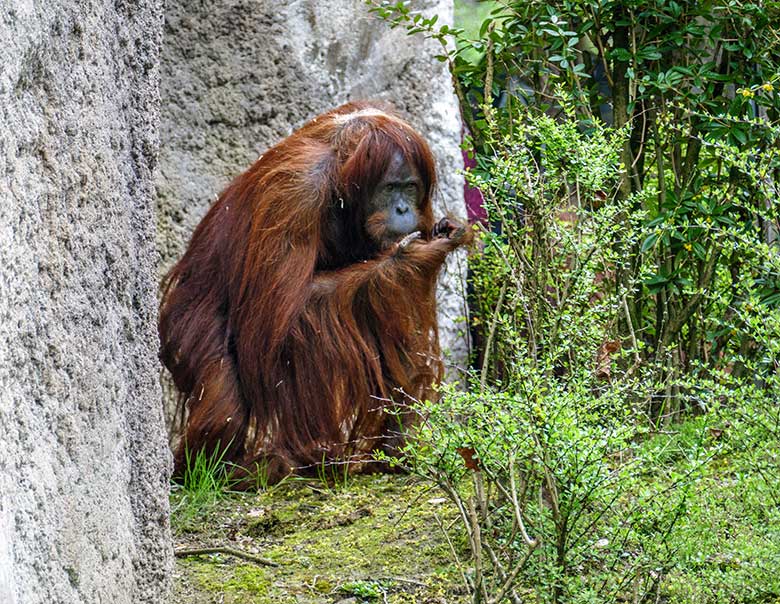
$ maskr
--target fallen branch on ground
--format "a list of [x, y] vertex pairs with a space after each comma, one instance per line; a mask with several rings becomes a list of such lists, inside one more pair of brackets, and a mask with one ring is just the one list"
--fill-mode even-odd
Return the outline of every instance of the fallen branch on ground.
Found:
[[175, 549], [174, 552], [175, 557], [179, 558], [202, 555], [219, 553], [232, 556], [250, 561], [260, 565], [278, 567], [279, 564], [268, 559], [257, 556], [244, 551], [224, 546], [219, 547], [190, 548], [180, 549]]

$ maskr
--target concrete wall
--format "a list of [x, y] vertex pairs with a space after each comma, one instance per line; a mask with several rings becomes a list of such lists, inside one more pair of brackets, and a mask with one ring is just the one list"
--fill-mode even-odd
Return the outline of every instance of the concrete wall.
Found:
[[168, 522], [168, 484], [169, 462], [157, 378], [156, 293], [157, 282], [152, 175], [157, 162], [159, 110], [159, 53], [162, 29], [162, 1], [54, 0], [44, 2], [0, 0], [0, 601], [4, 604], [149, 603], [166, 601], [172, 560]]

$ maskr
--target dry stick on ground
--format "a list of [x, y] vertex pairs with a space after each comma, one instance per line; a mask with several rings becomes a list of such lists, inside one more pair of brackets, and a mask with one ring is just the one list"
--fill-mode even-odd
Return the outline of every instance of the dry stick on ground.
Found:
[[264, 558], [239, 550], [224, 546], [219, 547], [187, 548], [174, 550], [175, 557], [181, 558], [186, 557], [218, 553], [228, 555], [247, 560], [260, 565], [275, 567], [281, 566], [279, 564], [268, 559]]
[[428, 585], [424, 582], [411, 579], [393, 576], [380, 576], [375, 578], [380, 581], [386, 580], [389, 581], [404, 583], [421, 587], [428, 587]]

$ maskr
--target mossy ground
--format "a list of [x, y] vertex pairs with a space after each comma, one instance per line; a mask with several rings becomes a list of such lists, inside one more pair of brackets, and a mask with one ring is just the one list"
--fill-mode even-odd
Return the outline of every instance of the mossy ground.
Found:
[[195, 513], [183, 513], [179, 494], [172, 495], [174, 536], [177, 548], [226, 546], [269, 559], [279, 566], [264, 566], [222, 554], [214, 554], [177, 558], [173, 602], [184, 604], [222, 603], [234, 604], [365, 602], [411, 603], [466, 602], [458, 569], [452, 564], [449, 546], [439, 524], [450, 526], [456, 518], [439, 493], [409, 477], [396, 475], [376, 475], [349, 478], [346, 485], [330, 486], [320, 481], [292, 480], [262, 493], [232, 494]]
[[[177, 558], [173, 604], [351, 603], [370, 602], [394, 604], [464, 604], [469, 601], [440, 524], [448, 528], [449, 536], [464, 565], [471, 566], [461, 524], [451, 503], [438, 491], [410, 476], [396, 475], [352, 476], [335, 485], [316, 480], [292, 479], [260, 493], [229, 493], [214, 501], [175, 490], [172, 496], [172, 521], [176, 548], [229, 547], [273, 561], [277, 566], [266, 566], [222, 553]], [[714, 456], [691, 478], [681, 482], [688, 491], [684, 512], [670, 534], [641, 534], [619, 545], [627, 554], [644, 549], [658, 558], [663, 577], [654, 596], [667, 604], [780, 604], [780, 501], [778, 497], [780, 448], [777, 438], [767, 438], [758, 446], [740, 442], [740, 433], [733, 429], [699, 450], [699, 457]], [[654, 457], [659, 465], [639, 488], [662, 492], [690, 473], [692, 460], [684, 453], [694, 450], [695, 436], [709, 425], [707, 417], [698, 417], [676, 427], [674, 434], [656, 436], [645, 446], [660, 448]], [[517, 589], [530, 603], [549, 589], [536, 578], [521, 576]], [[619, 565], [610, 571], [597, 566], [587, 567], [598, 581], [607, 580], [619, 585], [624, 578]], [[570, 593], [564, 602], [602, 604], [584, 594]], [[731, 439], [721, 454], [713, 455], [719, 441]]]

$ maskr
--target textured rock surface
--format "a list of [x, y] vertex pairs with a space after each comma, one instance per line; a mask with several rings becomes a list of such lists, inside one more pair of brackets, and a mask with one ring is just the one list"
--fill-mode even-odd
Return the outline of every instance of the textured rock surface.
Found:
[[[184, 249], [191, 233], [219, 192], [265, 150], [308, 119], [347, 100], [379, 98], [392, 102], [427, 138], [436, 154], [441, 183], [436, 212], [463, 216], [463, 180], [457, 171], [463, 166], [459, 149], [460, 123], [449, 75], [442, 63], [432, 59], [439, 45], [392, 29], [369, 14], [363, 0], [305, 0], [283, 3], [266, 0], [232, 0], [219, 3], [171, 0], [167, 3], [162, 75], [163, 117], [161, 129], [162, 144], [158, 188], [158, 244], [162, 254], [161, 273], [168, 269]], [[457, 318], [464, 315], [463, 279], [466, 271], [463, 255], [452, 258], [443, 276], [439, 300], [443, 347], [456, 362], [464, 361], [467, 343]], [[440, 15], [441, 24], [452, 20], [452, 1], [425, 2], [425, 12]]]
[[157, 161], [159, 108], [158, 59], [162, 28], [162, 1], [58, 0], [39, 2], [1, 0], [0, 5], [0, 600], [3, 604], [148, 603], [166, 601], [172, 559], [168, 523], [168, 459], [157, 378], [156, 281], [152, 172]]

